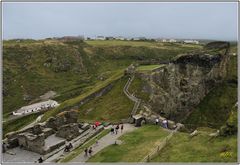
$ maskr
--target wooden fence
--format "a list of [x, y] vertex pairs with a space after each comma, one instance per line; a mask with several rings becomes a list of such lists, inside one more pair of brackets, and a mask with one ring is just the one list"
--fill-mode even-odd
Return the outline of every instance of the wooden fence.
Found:
[[142, 162], [148, 162], [153, 158], [158, 155], [163, 148], [167, 145], [170, 139], [171, 139], [175, 132], [177, 132], [180, 127], [181, 126], [177, 126], [177, 128], [175, 130], [171, 131], [171, 132], [168, 136], [164, 138], [160, 144], [156, 146], [156, 148], [146, 156], [143, 158]]

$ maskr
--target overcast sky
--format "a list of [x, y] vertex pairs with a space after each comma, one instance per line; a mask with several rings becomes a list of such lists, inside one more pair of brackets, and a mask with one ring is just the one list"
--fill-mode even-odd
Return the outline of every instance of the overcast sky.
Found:
[[4, 39], [21, 38], [29, 38], [38, 39], [50, 37], [57, 37], [69, 35], [81, 35], [93, 37], [98, 35], [111, 36], [137, 37], [166, 38], [178, 38], [201, 39], [230, 40], [237, 40], [237, 3], [3, 3], [3, 35]]

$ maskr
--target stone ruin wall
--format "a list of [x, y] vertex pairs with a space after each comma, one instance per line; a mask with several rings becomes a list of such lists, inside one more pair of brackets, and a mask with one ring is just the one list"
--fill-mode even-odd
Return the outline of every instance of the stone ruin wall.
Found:
[[56, 117], [52, 117], [48, 119], [45, 123], [40, 123], [33, 126], [29, 128], [19, 131], [9, 133], [6, 135], [6, 139], [4, 139], [4, 141], [8, 146], [10, 148], [18, 147], [19, 146], [23, 148], [24, 149], [35, 152], [40, 154], [44, 154], [48, 153], [52, 151], [60, 146], [65, 144], [65, 141], [61, 141], [58, 143], [54, 145], [47, 147], [45, 145], [45, 139], [51, 135], [55, 134], [55, 136], [63, 138], [67, 140], [67, 141], [71, 140], [79, 135], [90, 127], [90, 125], [88, 124], [84, 124], [78, 123], [78, 111], [74, 110], [69, 110], [58, 114]]

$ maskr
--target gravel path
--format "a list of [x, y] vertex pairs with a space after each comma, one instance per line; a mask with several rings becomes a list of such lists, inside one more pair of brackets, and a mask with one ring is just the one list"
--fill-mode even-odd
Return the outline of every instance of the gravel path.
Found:
[[[118, 133], [119, 134], [114, 134], [114, 135], [110, 133], [103, 137], [99, 140], [97, 145], [95, 144], [91, 146], [93, 148], [93, 152], [92, 155], [94, 155], [106, 147], [112, 144], [114, 144], [117, 139], [122, 135], [128, 132], [130, 132], [136, 129], [137, 128], [133, 125], [129, 124], [124, 124], [124, 128], [122, 134], [120, 130]], [[82, 152], [82, 153], [71, 161], [72, 162], [86, 162], [89, 158], [84, 155], [84, 152]], [[119, 141], [116, 142], [119, 143]]]

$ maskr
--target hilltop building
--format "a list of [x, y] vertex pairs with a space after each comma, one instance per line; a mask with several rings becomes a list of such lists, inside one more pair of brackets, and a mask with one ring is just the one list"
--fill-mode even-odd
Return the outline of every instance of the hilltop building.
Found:
[[116, 40], [125, 40], [125, 38], [120, 36], [116, 37]]
[[48, 100], [46, 101], [37, 103], [22, 107], [19, 109], [13, 112], [13, 115], [22, 115], [30, 113], [37, 112], [39, 111], [48, 109], [56, 107], [59, 105], [56, 101], [52, 100]]
[[169, 39], [170, 44], [171, 43], [174, 43], [178, 41], [174, 39]]
[[185, 40], [182, 42], [186, 43], [197, 44], [199, 44], [199, 41], [195, 40]]
[[166, 42], [173, 43], [177, 42], [177, 40], [173, 39], [162, 39], [162, 42]]
[[107, 39], [103, 36], [98, 36], [97, 35], [96, 40], [104, 40]]

